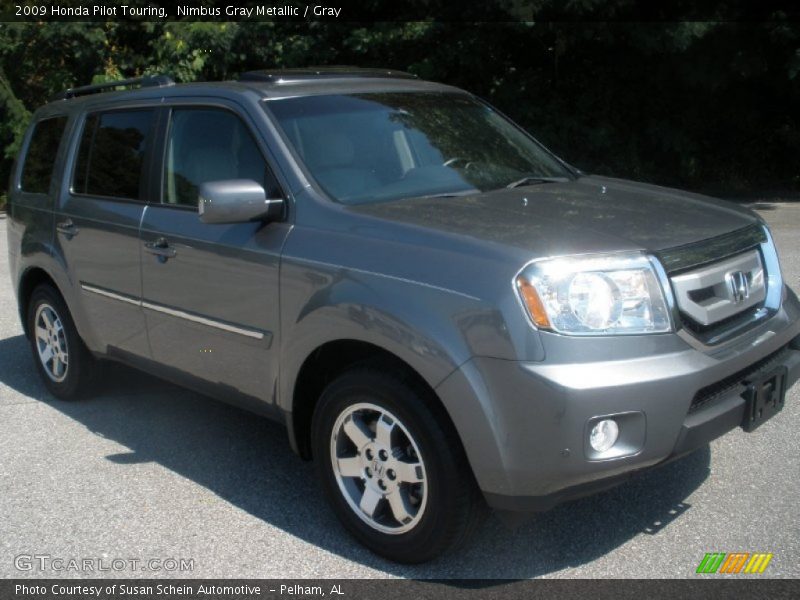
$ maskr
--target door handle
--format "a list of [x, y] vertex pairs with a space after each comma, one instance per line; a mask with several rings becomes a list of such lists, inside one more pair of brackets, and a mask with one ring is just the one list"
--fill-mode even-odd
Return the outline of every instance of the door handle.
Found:
[[56, 224], [56, 230], [60, 233], [64, 234], [69, 239], [70, 239], [77, 234], [79, 230], [69, 218]]
[[156, 256], [160, 262], [165, 262], [167, 259], [175, 257], [177, 253], [174, 247], [170, 246], [167, 240], [163, 237], [151, 242], [147, 242], [143, 245], [146, 251]]

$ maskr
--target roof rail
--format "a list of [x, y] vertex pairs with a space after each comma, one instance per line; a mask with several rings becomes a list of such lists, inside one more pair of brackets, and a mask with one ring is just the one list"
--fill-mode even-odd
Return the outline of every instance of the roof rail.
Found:
[[290, 69], [270, 69], [245, 72], [239, 76], [238, 81], [256, 81], [274, 83], [286, 83], [319, 79], [342, 78], [386, 78], [417, 79], [416, 75], [401, 71], [388, 69], [368, 68], [363, 68], [347, 66], [328, 66], [324, 67], [314, 67]]
[[125, 79], [97, 84], [82, 86], [68, 89], [61, 92], [54, 96], [52, 100], [67, 99], [74, 98], [80, 96], [110, 91], [120, 87], [167, 87], [175, 84], [174, 80], [168, 76], [163, 75]]

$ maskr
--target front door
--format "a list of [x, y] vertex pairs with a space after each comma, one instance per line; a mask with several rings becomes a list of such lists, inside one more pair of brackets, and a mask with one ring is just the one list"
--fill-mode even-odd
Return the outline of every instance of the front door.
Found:
[[263, 184], [271, 198], [281, 193], [253, 133], [239, 114], [228, 108], [193, 106], [171, 108], [165, 137], [162, 203], [148, 207], [141, 227], [143, 306], [154, 360], [184, 376], [215, 387], [213, 392], [235, 401], [241, 395], [271, 402], [277, 370], [278, 284], [280, 251], [290, 226], [282, 222], [258, 222], [224, 225], [201, 223], [197, 213], [198, 185], [208, 181], [249, 178]]

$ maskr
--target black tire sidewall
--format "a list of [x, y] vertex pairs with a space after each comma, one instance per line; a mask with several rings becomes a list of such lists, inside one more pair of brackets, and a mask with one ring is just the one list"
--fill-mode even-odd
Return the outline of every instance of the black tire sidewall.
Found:
[[[42, 285], [35, 289], [31, 296], [28, 306], [27, 317], [28, 321], [29, 341], [35, 365], [47, 389], [57, 398], [67, 400], [75, 398], [88, 375], [88, 353], [83, 345], [67, 307], [60, 294], [49, 285]], [[38, 355], [35, 331], [35, 320], [37, 309], [43, 304], [47, 304], [55, 311], [64, 329], [65, 339], [69, 360], [66, 377], [63, 381], [57, 382], [51, 379], [45, 370]]]
[[[355, 538], [376, 553], [396, 561], [407, 563], [424, 562], [443, 552], [459, 534], [460, 502], [453, 502], [462, 483], [457, 479], [466, 476], [457, 451], [449, 446], [445, 435], [436, 418], [418, 393], [398, 379], [368, 370], [347, 373], [331, 384], [323, 393], [314, 416], [312, 427], [312, 448], [317, 469], [323, 488], [337, 515]], [[420, 452], [426, 468], [427, 501], [424, 513], [419, 523], [410, 531], [402, 534], [387, 534], [373, 529], [354, 513], [342, 494], [333, 471], [330, 455], [330, 442], [332, 430], [338, 416], [348, 407], [360, 402], [368, 402], [387, 409], [401, 421], [414, 439]]]

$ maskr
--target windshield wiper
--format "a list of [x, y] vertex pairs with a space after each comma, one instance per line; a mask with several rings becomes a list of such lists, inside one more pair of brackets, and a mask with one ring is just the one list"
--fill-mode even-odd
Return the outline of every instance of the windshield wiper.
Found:
[[545, 183], [565, 183], [570, 181], [570, 179], [566, 177], [556, 177], [534, 176], [527, 176], [512, 182], [505, 186], [506, 188], [511, 189], [523, 186]]
[[414, 197], [417, 198], [423, 199], [444, 198], [466, 196], [475, 194], [480, 192], [478, 189], [470, 189], [466, 190], [463, 190], [447, 192], [433, 194]]

